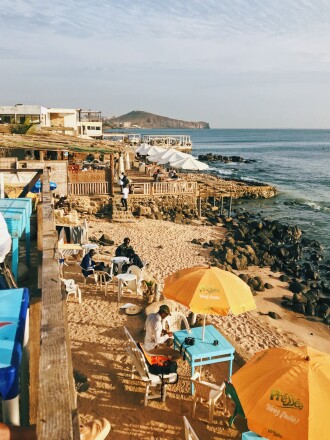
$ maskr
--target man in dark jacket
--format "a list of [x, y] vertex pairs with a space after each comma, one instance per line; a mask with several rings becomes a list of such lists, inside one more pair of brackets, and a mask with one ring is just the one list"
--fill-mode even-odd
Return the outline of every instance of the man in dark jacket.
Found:
[[127, 251], [130, 249], [132, 249], [132, 246], [130, 246], [130, 239], [127, 237], [126, 237], [121, 245], [117, 247], [116, 252], [115, 250], [115, 255], [116, 257], [121, 256], [127, 257]]

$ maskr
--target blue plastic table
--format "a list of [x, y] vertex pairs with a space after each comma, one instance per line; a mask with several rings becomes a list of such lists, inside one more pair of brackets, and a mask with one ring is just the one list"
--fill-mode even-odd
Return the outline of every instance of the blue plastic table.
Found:
[[[184, 344], [185, 358], [189, 363], [191, 367], [191, 375], [193, 375], [195, 371], [195, 367], [210, 364], [229, 361], [229, 380], [232, 374], [232, 368], [234, 357], [235, 348], [217, 331], [213, 325], [207, 325], [205, 328], [204, 340], [202, 340], [202, 335], [203, 327], [196, 327], [191, 329], [192, 333], [189, 333], [185, 330], [178, 331], [174, 333], [174, 347], [179, 350], [186, 337], [190, 336], [195, 338], [195, 344], [191, 346]], [[214, 340], [218, 340], [218, 345], [214, 345]], [[193, 392], [193, 388], [192, 386], [191, 392]]]
[[25, 229], [26, 239], [26, 262], [27, 266], [30, 266], [30, 219], [32, 212], [32, 199], [28, 198], [9, 198], [5, 199], [0, 199], [0, 209], [6, 222], [10, 234], [12, 238], [12, 271], [17, 281], [18, 271], [19, 244], [19, 240]]
[[2, 398], [3, 416], [4, 422], [9, 422], [13, 424], [19, 424], [19, 380], [20, 366], [23, 346], [26, 345], [29, 330], [25, 328], [28, 323], [29, 291], [25, 287], [18, 289], [14, 289], [0, 290], [0, 393]]
[[242, 434], [242, 440], [267, 440], [266, 438], [262, 437], [261, 437], [257, 434], [251, 431], [249, 431]]

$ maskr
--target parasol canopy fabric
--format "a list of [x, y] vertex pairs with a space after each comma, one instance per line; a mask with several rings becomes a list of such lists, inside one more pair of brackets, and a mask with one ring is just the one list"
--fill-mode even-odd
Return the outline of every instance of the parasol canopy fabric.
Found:
[[162, 157], [158, 162], [158, 164], [162, 164], [171, 163], [185, 158], [189, 156], [191, 156], [186, 153], [184, 153], [179, 151], [175, 151], [175, 152], [168, 156], [162, 156]]
[[125, 173], [124, 159], [122, 155], [119, 156], [118, 167], [118, 174], [120, 175], [124, 173]]
[[[42, 190], [42, 183], [39, 179], [30, 190], [30, 192], [35, 193], [40, 193]], [[54, 182], [49, 182], [50, 186], [50, 190], [52, 191], [56, 189], [57, 188], [57, 184]]]
[[241, 279], [237, 276], [229, 272], [220, 269], [216, 267], [208, 267], [200, 266], [181, 270], [176, 272], [165, 279], [165, 283], [163, 293], [166, 298], [176, 301], [186, 306], [194, 313], [208, 314], [227, 315], [230, 309], [235, 315], [257, 308], [249, 286]]
[[169, 149], [162, 152], [151, 155], [148, 159], [151, 162], [158, 162], [160, 159], [165, 158], [172, 155], [174, 153], [178, 151], [174, 149]]
[[279, 347], [266, 349], [256, 354], [239, 370], [232, 377], [232, 381], [246, 416], [249, 429], [271, 440], [291, 440], [295, 439], [304, 440], [312, 439], [323, 440], [329, 439], [329, 428], [327, 423], [330, 412], [330, 355], [310, 347], [304, 346], [302, 347]]
[[125, 155], [125, 168], [126, 170], [130, 170], [131, 169], [130, 164], [130, 157], [128, 152], [126, 152]]
[[171, 166], [174, 168], [186, 170], [196, 170], [194, 171], [208, 169], [209, 167], [208, 165], [198, 160], [191, 156], [174, 162], [171, 162]]

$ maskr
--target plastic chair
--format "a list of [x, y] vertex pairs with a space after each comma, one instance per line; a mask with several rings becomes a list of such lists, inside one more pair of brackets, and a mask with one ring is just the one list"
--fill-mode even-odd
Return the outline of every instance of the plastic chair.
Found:
[[226, 380], [225, 383], [225, 393], [233, 400], [235, 404], [235, 408], [234, 413], [229, 419], [229, 426], [231, 427], [237, 415], [241, 415], [244, 419], [245, 418], [245, 414], [243, 409], [236, 391], [232, 383]]
[[[92, 269], [90, 269], [93, 273], [87, 276], [87, 277], [83, 275], [83, 271], [82, 274], [82, 275], [84, 279], [84, 283], [86, 286], [87, 282], [87, 279], [91, 277], [93, 277], [96, 284], [97, 282], [97, 277], [95, 271]], [[85, 270], [81, 265], [79, 262], [78, 264], [82, 271]]]
[[197, 436], [189, 422], [185, 416], [183, 416], [184, 425], [185, 435], [185, 440], [199, 440]]
[[112, 269], [112, 265], [110, 268], [110, 273], [109, 273], [105, 271], [95, 271], [94, 276], [95, 274], [96, 280], [96, 290], [100, 285], [100, 290], [102, 290], [104, 286], [105, 290], [105, 296], [107, 295], [108, 291], [108, 284], [110, 284], [113, 279]]
[[66, 300], [68, 300], [70, 294], [73, 294], [75, 298], [76, 300], [78, 295], [78, 302], [80, 303], [82, 302], [82, 298], [81, 291], [79, 287], [75, 282], [73, 279], [68, 279], [60, 278], [60, 280], [64, 283], [66, 290], [67, 295]]
[[225, 383], [221, 384], [221, 386], [200, 380], [200, 373], [196, 372], [191, 378], [191, 382], [194, 387], [193, 404], [192, 416], [194, 417], [196, 409], [197, 401], [200, 400], [200, 401], [205, 400], [209, 405], [209, 423], [213, 422], [214, 407], [220, 397], [223, 396], [223, 405], [225, 409], [225, 397], [224, 393], [225, 387]]
[[137, 266], [133, 265], [128, 268], [127, 273], [130, 273], [136, 275], [136, 281], [132, 281], [125, 283], [125, 287], [130, 290], [134, 291], [138, 294], [142, 294], [141, 289], [141, 283], [143, 279], [143, 271]]
[[[144, 396], [144, 405], [147, 406], [149, 400], [161, 398], [164, 403], [166, 400], [166, 391], [167, 385], [177, 382], [178, 378], [177, 373], [164, 374], [163, 376], [151, 374], [148, 369], [145, 358], [142, 352], [135, 341], [125, 326], [124, 329], [128, 343], [127, 352], [132, 363], [131, 377], [134, 379], [134, 373], [136, 370], [139, 374], [140, 378], [146, 385]], [[160, 393], [156, 388], [160, 388]]]
[[184, 323], [186, 331], [191, 334], [191, 330], [188, 321], [186, 317], [183, 313], [174, 311], [176, 312], [171, 312], [171, 315], [168, 315], [163, 321], [163, 328], [165, 329], [166, 325], [167, 325], [170, 331], [173, 332], [178, 331], [182, 329], [182, 323]]

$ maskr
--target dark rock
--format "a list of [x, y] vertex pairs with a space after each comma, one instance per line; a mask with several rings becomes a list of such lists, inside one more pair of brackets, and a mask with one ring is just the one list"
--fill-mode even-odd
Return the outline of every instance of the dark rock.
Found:
[[307, 303], [307, 299], [303, 294], [299, 293], [294, 293], [292, 300], [293, 304], [305, 304]]
[[313, 304], [308, 301], [305, 307], [305, 312], [307, 316], [314, 316], [315, 314], [315, 306], [314, 302]]
[[290, 308], [292, 307], [292, 302], [286, 299], [282, 301], [281, 300], [281, 305], [285, 307]]
[[246, 283], [248, 283], [249, 275], [247, 274], [239, 274], [238, 276]]
[[292, 309], [293, 311], [298, 313], [305, 314], [305, 304], [297, 303], [293, 303], [292, 305]]
[[287, 275], [283, 274], [279, 277], [279, 279], [280, 281], [285, 282], [289, 282], [290, 280], [290, 279]]
[[114, 241], [112, 239], [109, 234], [105, 233], [100, 237], [99, 241], [100, 243], [106, 245], [110, 246], [114, 245]]
[[272, 289], [275, 287], [269, 283], [265, 283], [264, 286], [266, 289]]
[[271, 311], [268, 312], [268, 317], [269, 315], [272, 319], [279, 320], [277, 319], [282, 319], [280, 315], [275, 312]]
[[199, 245], [202, 245], [202, 240], [200, 239], [193, 239], [191, 242], [191, 243]]

